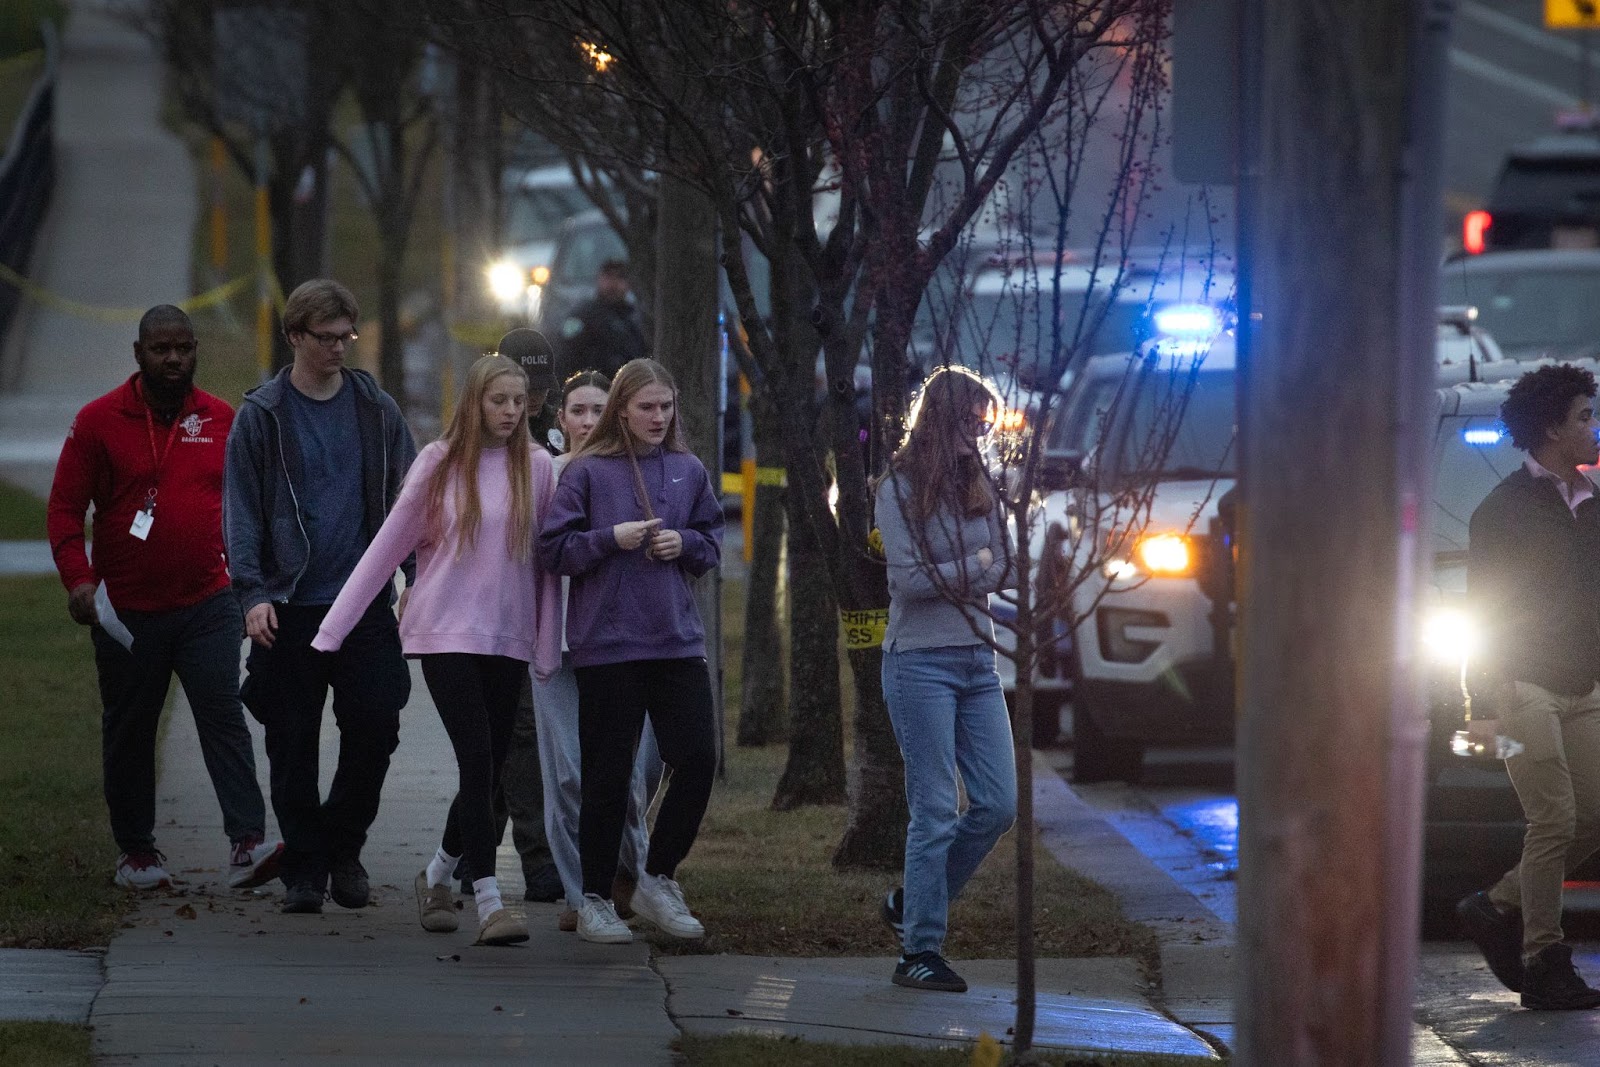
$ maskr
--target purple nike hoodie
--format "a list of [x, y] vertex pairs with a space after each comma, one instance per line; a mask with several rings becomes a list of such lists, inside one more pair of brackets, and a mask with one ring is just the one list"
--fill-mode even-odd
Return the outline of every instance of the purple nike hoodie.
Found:
[[627, 552], [618, 547], [611, 528], [618, 523], [644, 519], [628, 457], [589, 455], [569, 463], [562, 472], [538, 537], [538, 557], [545, 568], [571, 577], [565, 634], [576, 667], [649, 659], [705, 657], [704, 630], [690, 582], [718, 565], [724, 516], [706, 470], [696, 455], [657, 448], [637, 458], [642, 478], [661, 529], [677, 530], [683, 538], [683, 553], [669, 563], [646, 558], [643, 547]]

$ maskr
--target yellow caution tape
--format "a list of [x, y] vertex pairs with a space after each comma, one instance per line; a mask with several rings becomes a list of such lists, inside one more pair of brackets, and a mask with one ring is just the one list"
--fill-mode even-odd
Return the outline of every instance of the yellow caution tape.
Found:
[[839, 614], [847, 649], [856, 650], [879, 647], [883, 644], [889, 617], [889, 609], [863, 609], [859, 610], [841, 610]]
[[497, 325], [490, 323], [454, 323], [449, 328], [449, 334], [458, 343], [487, 352], [494, 352], [506, 331]]
[[[761, 467], [755, 470], [755, 485], [782, 488], [786, 486], [786, 472], [783, 468]], [[725, 472], [721, 476], [722, 492], [726, 494], [741, 494], [744, 489], [744, 475], [739, 472]]]
[[[36, 284], [4, 264], [0, 264], [0, 280], [19, 290], [26, 298], [42, 306], [81, 318], [110, 323], [137, 322], [148, 309], [102, 307], [60, 296]], [[177, 306], [189, 312], [226, 302], [256, 280], [256, 275], [250, 274], [235, 278], [211, 290], [178, 302]]]

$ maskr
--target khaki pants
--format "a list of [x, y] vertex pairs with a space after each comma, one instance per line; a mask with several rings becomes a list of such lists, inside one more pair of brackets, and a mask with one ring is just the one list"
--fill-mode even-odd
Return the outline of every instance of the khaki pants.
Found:
[[1503, 909], [1521, 909], [1524, 926], [1524, 957], [1529, 958], [1550, 945], [1562, 942], [1562, 889], [1565, 876], [1600, 848], [1600, 684], [1584, 696], [1557, 695], [1530, 683], [1515, 682], [1512, 704], [1501, 715], [1502, 732], [1524, 745], [1524, 750], [1504, 762], [1528, 822], [1521, 861], [1490, 890], [1490, 900]]

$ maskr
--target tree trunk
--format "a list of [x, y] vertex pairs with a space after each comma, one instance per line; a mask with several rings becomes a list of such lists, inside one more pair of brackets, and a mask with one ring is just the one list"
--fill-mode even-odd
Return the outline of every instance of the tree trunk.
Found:
[[400, 327], [401, 275], [405, 250], [404, 237], [392, 238], [386, 235], [380, 244], [376, 275], [378, 286], [378, 323], [379, 341], [377, 373], [381, 387], [393, 396], [404, 397], [403, 340]]
[[[755, 492], [751, 561], [747, 579], [744, 641], [741, 676], [741, 703], [736, 741], [741, 746], [760, 746], [783, 740], [788, 736], [788, 697], [782, 668], [783, 654], [779, 616], [780, 559], [785, 533], [785, 492], [782, 486], [758, 482]], [[771, 404], [762, 402], [760, 392], [752, 391], [748, 407], [755, 430], [755, 452], [758, 469], [781, 469], [781, 439], [777, 433], [777, 415]]]
[[791, 723], [788, 761], [773, 798], [772, 808], [782, 811], [809, 804], [837, 804], [847, 798], [847, 780], [844, 758], [839, 674], [837, 602], [822, 552], [807, 521], [797, 485], [787, 490], [790, 532], [788, 562], [790, 644], [793, 664], [806, 664], [803, 676], [797, 669], [792, 680]]
[[[656, 324], [654, 351], [657, 359], [671, 371], [678, 384], [678, 418], [690, 446], [705, 466], [715, 489], [720, 488], [721, 424], [718, 402], [721, 386], [720, 334], [717, 323], [717, 216], [710, 199], [683, 179], [664, 174], [660, 180], [658, 198]], [[723, 741], [723, 707], [721, 645], [721, 571], [718, 567], [696, 582], [696, 593], [706, 637], [707, 663], [711, 676], [719, 758]]]
[[445, 257], [445, 326], [452, 332], [445, 364], [440, 373], [440, 425], [447, 423], [467, 367], [482, 349], [456, 337], [459, 326], [476, 326], [491, 320], [492, 315], [481, 272], [491, 257], [499, 210], [497, 176], [498, 134], [489, 102], [490, 86], [479, 67], [470, 62], [455, 62], [448, 134], [449, 155], [445, 188], [448, 241]]

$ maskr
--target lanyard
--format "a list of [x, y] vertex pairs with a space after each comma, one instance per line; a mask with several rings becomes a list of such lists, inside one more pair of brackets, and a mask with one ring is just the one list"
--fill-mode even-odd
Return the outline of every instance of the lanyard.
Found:
[[146, 509], [153, 509], [156, 492], [161, 470], [180, 429], [180, 419], [175, 415], [172, 426], [167, 436], [165, 447], [158, 452], [153, 418], [147, 401], [145, 402], [144, 412], [147, 431], [154, 467], [151, 487], [148, 491]]

